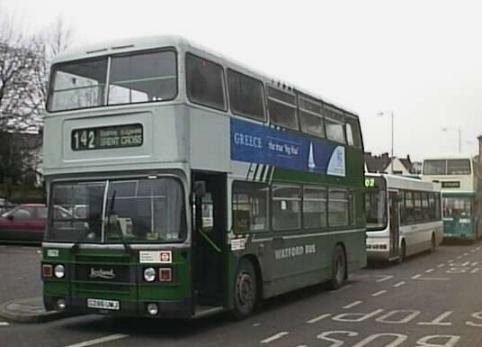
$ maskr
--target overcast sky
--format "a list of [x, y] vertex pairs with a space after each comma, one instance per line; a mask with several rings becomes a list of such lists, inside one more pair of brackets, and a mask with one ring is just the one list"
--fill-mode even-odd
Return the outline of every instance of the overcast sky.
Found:
[[0, 0], [0, 6], [9, 13], [25, 32], [34, 32], [61, 16], [75, 32], [75, 45], [117, 38], [158, 34], [178, 34], [191, 39], [258, 70], [325, 97], [356, 112], [360, 116], [364, 134], [365, 150], [377, 153], [390, 150], [390, 116], [377, 116], [381, 110], [387, 114], [394, 111], [395, 127], [395, 156], [409, 155], [417, 161], [429, 156], [458, 152], [458, 128], [462, 135], [462, 153], [474, 155], [477, 151], [477, 136], [482, 135], [482, 3], [478, 1], [370, 0], [340, 1], [264, 1], [260, 0], [216, 1], [203, 0], [187, 1], [53, 0]]

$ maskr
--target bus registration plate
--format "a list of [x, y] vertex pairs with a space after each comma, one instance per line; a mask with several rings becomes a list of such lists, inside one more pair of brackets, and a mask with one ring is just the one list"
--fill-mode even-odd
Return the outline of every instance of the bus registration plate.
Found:
[[119, 301], [110, 300], [96, 299], [87, 299], [87, 307], [90, 308], [102, 309], [113, 310], [119, 310], [120, 306]]

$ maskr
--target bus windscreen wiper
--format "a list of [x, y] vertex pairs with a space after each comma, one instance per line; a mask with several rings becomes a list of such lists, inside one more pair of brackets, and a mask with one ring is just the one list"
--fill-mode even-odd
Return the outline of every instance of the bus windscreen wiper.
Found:
[[[107, 235], [107, 233], [110, 227], [112, 226], [111, 221], [111, 217], [114, 211], [115, 201], [117, 191], [115, 189], [110, 200], [110, 203], [109, 210], [106, 217], [107, 219], [107, 226], [105, 231]], [[122, 245], [124, 246], [124, 250], [129, 254], [133, 254], [133, 251], [131, 247], [127, 242], [121, 229], [119, 227], [119, 233]]]

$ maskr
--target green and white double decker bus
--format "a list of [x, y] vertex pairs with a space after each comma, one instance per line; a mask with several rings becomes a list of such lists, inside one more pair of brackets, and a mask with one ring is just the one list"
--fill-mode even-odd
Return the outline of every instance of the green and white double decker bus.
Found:
[[[366, 265], [363, 163], [363, 146], [358, 116], [311, 94], [260, 74], [178, 37], [156, 37], [98, 45], [68, 52], [57, 58], [52, 66], [44, 136], [44, 172], [48, 189], [49, 217], [43, 248], [42, 270], [44, 301], [47, 309], [130, 316], [190, 318], [229, 309], [239, 318], [249, 315], [260, 300], [303, 287], [327, 281], [334, 288], [341, 286], [350, 272]], [[57, 205], [68, 211], [67, 216], [54, 213]]]
[[433, 158], [424, 159], [422, 180], [440, 182], [442, 194], [443, 219], [444, 227], [444, 238], [475, 240], [480, 237], [478, 227], [479, 218], [476, 207], [477, 195], [477, 186], [476, 166], [472, 158], [468, 157], [452, 156], [453, 157]]

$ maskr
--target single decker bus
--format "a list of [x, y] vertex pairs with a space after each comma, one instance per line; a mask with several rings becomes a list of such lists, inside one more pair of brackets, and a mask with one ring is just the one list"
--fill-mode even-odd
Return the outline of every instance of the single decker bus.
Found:
[[441, 203], [440, 186], [434, 183], [421, 181], [420, 179], [388, 174], [366, 174], [365, 178], [366, 194], [367, 240], [367, 252], [368, 260], [383, 261], [403, 261], [408, 256], [428, 250], [435, 251], [436, 247], [443, 241], [443, 227], [441, 217]]
[[[44, 302], [47, 309], [84, 313], [148, 317], [191, 318], [226, 310], [241, 318], [251, 315], [259, 300], [325, 281], [334, 289], [341, 287], [349, 273], [366, 265], [364, 200], [363, 145], [358, 115], [314, 95], [254, 71], [180, 37], [162, 36], [101, 44], [72, 50], [56, 58], [51, 71], [44, 137], [44, 169], [50, 210], [43, 248], [42, 273]], [[52, 213], [56, 205], [68, 211], [67, 217]]]
[[442, 191], [442, 200], [444, 231], [444, 237], [448, 239], [470, 240], [473, 241], [480, 237], [480, 231], [478, 225], [480, 217], [477, 212], [477, 179], [476, 170], [477, 166], [472, 158], [465, 156], [447, 156], [449, 157], [429, 158], [425, 159], [423, 163], [423, 180], [433, 182], [440, 182]]

